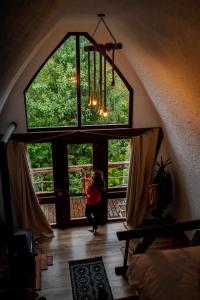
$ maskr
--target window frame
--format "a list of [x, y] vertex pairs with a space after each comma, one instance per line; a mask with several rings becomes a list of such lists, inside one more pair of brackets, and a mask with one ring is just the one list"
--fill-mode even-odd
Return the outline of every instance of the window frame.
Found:
[[[133, 124], [133, 99], [134, 91], [133, 89], [125, 78], [114, 63], [114, 69], [115, 71], [123, 82], [129, 92], [129, 101], [128, 120], [128, 124], [106, 124], [84, 125], [81, 124], [81, 96], [80, 85], [81, 87], [80, 80], [80, 36], [83, 36], [89, 40], [92, 44], [97, 44], [95, 40], [86, 32], [68, 32], [58, 45], [54, 49], [50, 54], [44, 61], [32, 78], [26, 87], [24, 91], [24, 100], [26, 120], [26, 124], [27, 132], [55, 131], [72, 130], [100, 129], [113, 128], [132, 128]], [[40, 127], [28, 127], [28, 119], [27, 104], [26, 93], [32, 83], [38, 74], [50, 58], [57, 50], [70, 36], [76, 36], [76, 62], [77, 84], [77, 125], [67, 126], [62, 126]], [[112, 65], [112, 60], [107, 54], [106, 57], [107, 61]]]

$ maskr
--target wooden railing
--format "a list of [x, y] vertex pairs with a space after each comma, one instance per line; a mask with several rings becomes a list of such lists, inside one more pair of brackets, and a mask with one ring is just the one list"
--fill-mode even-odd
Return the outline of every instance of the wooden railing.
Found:
[[[69, 166], [69, 172], [85, 171], [92, 170], [93, 168], [92, 164], [86, 164], [82, 165], [75, 165]], [[46, 174], [54, 172], [52, 167], [44, 167], [42, 168], [32, 168], [32, 173], [35, 174]], [[126, 162], [109, 162], [109, 168], [127, 168], [129, 165], [129, 161], [124, 161]]]
[[200, 229], [200, 220], [192, 220], [194, 221], [190, 221], [175, 223], [159, 225], [138, 228], [134, 230], [129, 230], [117, 232], [117, 236], [120, 241], [126, 241], [125, 251], [124, 258], [124, 262], [123, 266], [115, 268], [116, 275], [121, 275], [125, 276], [127, 269], [128, 265], [127, 264], [128, 257], [129, 241], [132, 239], [143, 238], [143, 240], [134, 251], [134, 254], [144, 253], [149, 247], [158, 235], [161, 234], [171, 233], [173, 236], [173, 240], [172, 247], [174, 249], [177, 236], [184, 232], [184, 231], [188, 231], [196, 229]]

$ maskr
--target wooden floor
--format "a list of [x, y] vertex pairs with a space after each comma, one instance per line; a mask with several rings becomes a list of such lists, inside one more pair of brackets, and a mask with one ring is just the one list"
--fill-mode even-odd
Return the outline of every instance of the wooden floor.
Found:
[[123, 243], [118, 241], [116, 234], [117, 231], [125, 230], [124, 226], [122, 222], [116, 222], [100, 226], [96, 235], [94, 235], [88, 231], [88, 227], [76, 227], [60, 230], [62, 229], [54, 229], [55, 237], [50, 240], [41, 242], [36, 246], [39, 248], [43, 248], [48, 255], [53, 255], [53, 265], [46, 270], [42, 271], [41, 291], [39, 293], [40, 296], [46, 296], [48, 300], [72, 300], [72, 293], [68, 261], [73, 260], [89, 258], [97, 256], [102, 256], [114, 298], [115, 299], [132, 295], [132, 290], [124, 278], [120, 276], [115, 276], [115, 267], [123, 265], [123, 257], [121, 249]]

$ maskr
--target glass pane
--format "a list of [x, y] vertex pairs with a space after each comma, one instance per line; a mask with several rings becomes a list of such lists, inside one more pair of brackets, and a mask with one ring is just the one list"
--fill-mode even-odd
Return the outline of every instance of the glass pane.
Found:
[[87, 181], [86, 179], [91, 176], [93, 168], [93, 146], [90, 144], [73, 144], [67, 146], [68, 152], [69, 183], [70, 205], [70, 209], [71, 219], [85, 218], [85, 197], [84, 193]]
[[35, 191], [36, 192], [50, 192], [54, 191], [53, 180], [52, 156], [51, 145], [52, 144], [45, 143], [38, 143], [34, 144], [28, 144], [27, 146], [30, 162], [32, 179]]
[[128, 180], [128, 171], [130, 156], [130, 140], [128, 139], [119, 139], [117, 140], [109, 140], [108, 145], [108, 186], [109, 188], [127, 186]]
[[[95, 125], [124, 124], [122, 125], [128, 124], [129, 106], [129, 91], [118, 74], [114, 71], [115, 86], [111, 88], [112, 76], [112, 67], [109, 62], [106, 62], [106, 71], [107, 69], [106, 83], [107, 107], [108, 113], [107, 118], [99, 114], [99, 106], [101, 101], [103, 106], [104, 99], [100, 100], [100, 66], [100, 57], [99, 53], [96, 53], [96, 74], [94, 68], [94, 52], [90, 51], [90, 55], [89, 62], [90, 68], [88, 65], [88, 52], [84, 51], [84, 47], [92, 44], [84, 37], [80, 37], [80, 64], [81, 68], [80, 71], [81, 93], [82, 117], [82, 125]], [[95, 92], [98, 100], [97, 105], [93, 106], [88, 106], [89, 99], [95, 94]], [[89, 69], [90, 71], [90, 89], [89, 91], [88, 74]], [[94, 83], [95, 73], [96, 75], [96, 80]], [[102, 64], [104, 60], [102, 56]], [[104, 86], [103, 77], [102, 82]], [[102, 95], [104, 92], [102, 89]]]
[[111, 66], [108, 62], [107, 65], [107, 70], [109, 70], [107, 73], [107, 99], [108, 119], [107, 123], [110, 124], [124, 124], [122, 125], [128, 124], [129, 108], [129, 91], [117, 73], [115, 71], [115, 86], [111, 88], [110, 84], [112, 80], [112, 70]]
[[76, 36], [70, 36], [56, 51], [49, 59], [41, 69], [26, 92], [25, 96], [26, 102], [28, 128], [37, 127], [45, 127], [68, 126], [77, 125], [77, 98], [76, 75]]

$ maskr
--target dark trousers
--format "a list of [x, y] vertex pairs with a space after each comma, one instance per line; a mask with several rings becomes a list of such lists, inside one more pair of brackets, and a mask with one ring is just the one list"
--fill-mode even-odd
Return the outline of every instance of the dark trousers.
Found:
[[100, 211], [100, 203], [97, 203], [99, 204], [93, 205], [86, 204], [85, 214], [90, 225], [95, 229], [99, 228], [98, 227]]

